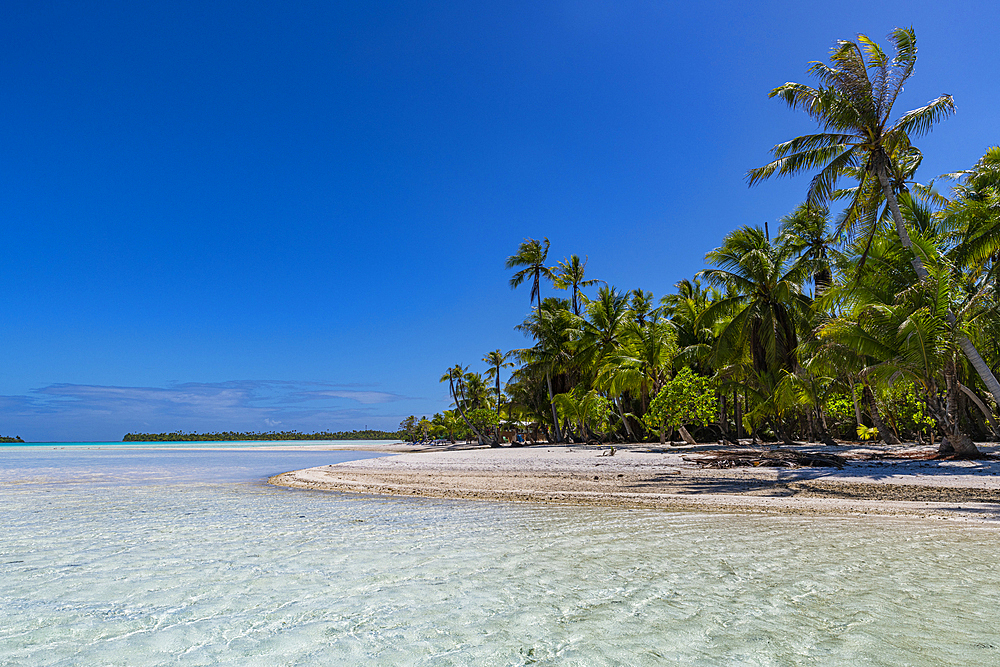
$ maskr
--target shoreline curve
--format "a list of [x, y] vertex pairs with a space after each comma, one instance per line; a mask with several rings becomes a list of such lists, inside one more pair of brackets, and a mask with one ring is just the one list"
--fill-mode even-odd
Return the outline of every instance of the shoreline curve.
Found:
[[[607, 448], [558, 445], [538, 445], [515, 448], [428, 448], [413, 452], [282, 473], [269, 478], [268, 483], [279, 487], [347, 493], [508, 502], [530, 502], [685, 511], [798, 514], [906, 516], [957, 520], [1000, 525], [1000, 460], [966, 461], [929, 461], [895, 456], [930, 452], [929, 448], [852, 446], [810, 448], [802, 445], [803, 450], [837, 453], [849, 459], [845, 468], [704, 468], [694, 460], [719, 445], [670, 448], [642, 445], [619, 446], [614, 456], [607, 456]], [[996, 446], [983, 445], [984, 452], [992, 453]]]

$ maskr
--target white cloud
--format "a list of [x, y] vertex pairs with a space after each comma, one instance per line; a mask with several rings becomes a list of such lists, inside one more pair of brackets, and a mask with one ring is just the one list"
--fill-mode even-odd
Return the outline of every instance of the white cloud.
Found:
[[367, 426], [394, 430], [405, 414], [428, 412], [429, 402], [363, 386], [315, 382], [271, 381], [232, 381], [217, 383], [185, 383], [162, 387], [133, 387], [69, 384], [53, 384], [19, 396], [0, 396], [0, 435], [17, 435], [36, 441], [119, 440], [126, 432], [218, 431], [229, 430], [260, 431], [262, 422], [270, 430], [280, 425], [285, 429], [307, 432], [327, 430], [352, 430]]

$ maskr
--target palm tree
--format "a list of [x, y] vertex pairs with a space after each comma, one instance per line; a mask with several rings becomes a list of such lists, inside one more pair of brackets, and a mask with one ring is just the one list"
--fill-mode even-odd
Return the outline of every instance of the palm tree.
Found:
[[474, 433], [481, 442], [487, 441], [472, 424], [469, 420], [464, 410], [463, 405], [467, 401], [464, 388], [466, 373], [467, 369], [462, 367], [460, 363], [448, 369], [444, 375], [440, 378], [440, 382], [448, 382], [451, 396], [460, 414], [468, 429]]
[[1000, 147], [994, 145], [971, 169], [945, 175], [945, 177], [960, 180], [953, 188], [953, 198], [946, 205], [940, 215], [944, 224], [958, 240], [957, 260], [963, 267], [984, 274], [990, 273], [995, 274], [1000, 258]]
[[579, 317], [580, 313], [580, 289], [597, 284], [599, 280], [584, 280], [587, 259], [581, 261], [578, 255], [573, 254], [568, 259], [558, 263], [558, 268], [554, 276], [554, 286], [558, 289], [572, 289], [571, 301], [573, 313]]
[[[878, 216], [861, 198], [875, 187], [871, 179], [876, 181], [891, 213], [896, 232], [903, 246], [912, 251], [912, 244], [895, 194], [904, 187], [905, 169], [894, 158], [911, 153], [911, 137], [928, 133], [935, 123], [954, 113], [952, 96], [945, 94], [891, 122], [892, 107], [905, 82], [913, 73], [917, 55], [915, 31], [911, 28], [897, 28], [889, 36], [895, 47], [895, 56], [890, 60], [878, 45], [865, 35], [859, 35], [856, 42], [841, 39], [831, 52], [831, 65], [813, 61], [810, 72], [820, 80], [819, 88], [789, 82], [772, 90], [769, 96], [781, 98], [792, 109], [801, 108], [821, 126], [823, 132], [799, 137], [777, 145], [772, 150], [774, 161], [748, 172], [748, 184], [753, 185], [773, 175], [792, 175], [820, 168], [809, 184], [807, 203], [816, 206], [824, 204], [834, 193], [838, 180], [847, 174], [859, 179], [855, 197], [848, 207], [841, 226], [850, 233], [860, 229], [870, 242], [877, 229]], [[959, 334], [957, 342], [1000, 406], [1000, 384], [968, 337]], [[929, 274], [919, 253], [913, 253], [912, 262], [919, 281], [926, 281]], [[955, 314], [948, 310], [945, 317], [952, 326], [956, 324]]]
[[678, 351], [675, 357], [675, 371], [684, 365], [689, 366], [697, 373], [708, 376], [712, 375], [709, 359], [714, 343], [715, 336], [709, 320], [702, 316], [710, 306], [721, 298], [721, 293], [714, 287], [703, 288], [700, 279], [692, 280], [684, 279], [675, 284], [677, 292], [665, 296], [661, 299], [662, 311], [676, 331]]
[[[575, 316], [570, 312], [566, 301], [549, 297], [538, 305], [522, 324], [515, 329], [535, 339], [535, 346], [514, 351], [517, 357], [528, 367], [522, 371], [534, 370], [545, 379], [549, 405], [551, 410], [555, 437], [557, 441], [563, 441], [557, 411], [553, 401], [552, 375], [561, 372], [569, 358], [569, 345], [574, 333]], [[522, 376], [528, 373], [523, 371]]]
[[446, 410], [434, 421], [442, 427], [444, 433], [453, 445], [456, 442], [455, 433], [459, 428], [460, 421], [451, 410]]
[[795, 351], [798, 341], [796, 319], [808, 311], [809, 302], [800, 291], [806, 269], [800, 265], [791, 263], [790, 252], [771, 243], [759, 227], [742, 227], [724, 237], [723, 245], [707, 254], [706, 261], [718, 267], [700, 272], [708, 281], [727, 290], [726, 294], [709, 306], [702, 316], [711, 319], [719, 313], [732, 316], [717, 338], [745, 340], [750, 346], [754, 369], [761, 373], [779, 369], [792, 370], [795, 364]]
[[550, 243], [548, 239], [544, 237], [543, 241], [528, 239], [521, 243], [516, 254], [511, 256], [506, 261], [505, 266], [508, 270], [523, 267], [512, 276], [509, 283], [512, 289], [516, 288], [527, 279], [531, 279], [531, 289], [529, 301], [536, 301], [539, 308], [541, 307], [540, 286], [541, 279], [554, 280], [556, 276], [552, 270], [544, 265], [546, 261]]
[[[862, 375], [877, 384], [888, 385], [900, 378], [911, 380], [922, 388], [927, 407], [947, 437], [946, 446], [964, 456], [979, 456], [979, 451], [969, 438], [961, 432], [957, 411], [958, 397], [963, 388], [958, 378], [956, 328], [949, 323], [946, 314], [962, 291], [945, 256], [936, 252], [932, 244], [923, 237], [914, 237], [914, 243], [920, 246], [931, 275], [932, 289], [925, 289], [923, 283], [914, 284], [914, 276], [904, 258], [908, 253], [899, 245], [878, 239], [871, 249], [879, 270], [865, 275], [860, 284], [845, 289], [852, 304], [843, 315], [828, 322], [821, 328], [821, 339], [853, 349], [862, 355], [866, 363]], [[875, 420], [877, 416], [874, 398], [866, 383], [864, 394]], [[875, 422], [881, 434], [887, 430], [885, 425]]]
[[471, 411], [483, 408], [489, 409], [490, 405], [490, 401], [489, 390], [481, 374], [474, 372], [466, 372], [463, 378], [464, 398], [464, 408]]
[[614, 399], [629, 436], [633, 436], [620, 402], [621, 395], [625, 392], [638, 396], [641, 406], [640, 420], [647, 410], [650, 401], [670, 378], [670, 372], [677, 349], [675, 332], [670, 323], [660, 317], [657, 311], [653, 311], [653, 317], [644, 323], [633, 321], [626, 324], [620, 347], [604, 359], [596, 382], [597, 386]]
[[792, 262], [792, 253], [787, 246], [772, 243], [760, 227], [742, 227], [725, 236], [722, 246], [706, 254], [706, 261], [720, 268], [703, 270], [701, 274], [711, 283], [726, 289], [725, 295], [714, 302], [702, 314], [702, 319], [722, 321], [716, 340], [713, 358], [720, 366], [724, 351], [728, 357], [743, 357], [747, 349], [751, 367], [750, 379], [755, 381], [755, 390], [762, 402], [758, 414], [768, 413], [776, 415], [780, 406], [774, 402], [774, 392], [784, 373], [794, 372], [797, 364], [796, 352], [800, 326], [809, 319], [810, 300], [801, 293], [807, 269], [804, 265]]
[[632, 320], [640, 326], [644, 326], [647, 321], [647, 318], [658, 319], [660, 315], [660, 311], [653, 308], [653, 293], [637, 287], [630, 292], [630, 299], [629, 306], [632, 316]]
[[512, 353], [508, 352], [504, 353], [499, 349], [487, 353], [484, 357], [482, 361], [488, 365], [486, 373], [486, 378], [495, 380], [496, 385], [496, 411], [497, 415], [496, 434], [496, 441], [500, 442], [500, 412], [502, 395], [500, 375], [501, 369], [513, 366], [508, 361]]
[[797, 261], [806, 265], [810, 280], [813, 284], [815, 297], [819, 298], [832, 283], [831, 252], [837, 241], [836, 237], [828, 233], [828, 209], [824, 207], [815, 207], [802, 203], [793, 212], [780, 220], [779, 242], [788, 245], [791, 251], [799, 257]]
[[616, 351], [621, 346], [621, 338], [629, 319], [628, 299], [626, 294], [619, 293], [614, 287], [601, 286], [597, 298], [587, 304], [588, 319], [579, 321], [580, 335], [576, 351], [578, 361], [583, 368], [597, 369], [604, 357]]
[[571, 424], [575, 424], [579, 430], [577, 434], [572, 434], [572, 426], [568, 427], [572, 436], [583, 442], [593, 439], [597, 434], [587, 424], [600, 418], [600, 412], [607, 413], [607, 400], [602, 397], [594, 390], [584, 391], [582, 386], [578, 386], [574, 391], [556, 395], [553, 401], [562, 417]]

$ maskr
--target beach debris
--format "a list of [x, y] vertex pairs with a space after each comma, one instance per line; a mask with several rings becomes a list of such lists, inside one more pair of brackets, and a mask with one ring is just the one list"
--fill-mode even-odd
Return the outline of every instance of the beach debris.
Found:
[[843, 468], [846, 463], [846, 458], [834, 454], [798, 451], [785, 449], [735, 449], [710, 451], [698, 456], [684, 457], [684, 460], [699, 464], [703, 467], [714, 468], [759, 467], [830, 467]]
[[603, 457], [610, 456], [614, 456], [617, 450], [614, 446], [611, 446], [610, 449], [603, 451], [599, 456]]

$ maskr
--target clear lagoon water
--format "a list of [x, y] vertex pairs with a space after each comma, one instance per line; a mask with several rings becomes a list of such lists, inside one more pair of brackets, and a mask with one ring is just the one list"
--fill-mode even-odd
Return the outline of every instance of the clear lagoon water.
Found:
[[72, 447], [0, 447], [0, 665], [708, 665], [945, 665], [1000, 664], [998, 529], [941, 521], [694, 513], [381, 497], [280, 489], [263, 483], [272, 473], [373, 455], [361, 452], [187, 451], [80, 446]]

